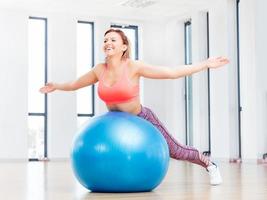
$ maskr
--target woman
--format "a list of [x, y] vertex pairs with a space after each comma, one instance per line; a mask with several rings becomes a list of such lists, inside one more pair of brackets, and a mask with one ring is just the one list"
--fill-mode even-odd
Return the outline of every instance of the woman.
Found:
[[190, 75], [208, 68], [216, 68], [226, 64], [230, 61], [223, 57], [211, 58], [195, 65], [189, 65], [177, 68], [171, 68], [159, 66], [154, 66], [138, 61], [130, 60], [130, 45], [128, 39], [121, 30], [113, 29], [109, 29], [104, 35], [103, 50], [106, 56], [106, 62], [98, 64], [91, 70], [76, 80], [75, 81], [61, 84], [55, 83], [48, 83], [40, 89], [40, 92], [45, 93], [49, 93], [56, 90], [73, 91], [93, 84], [98, 82], [98, 93], [100, 98], [106, 103], [108, 110], [114, 110], [132, 113], [151, 122], [155, 126], [158, 128], [165, 138], [169, 147], [171, 157], [178, 160], [185, 160], [202, 166], [207, 169], [210, 176], [210, 183], [213, 185], [219, 185], [222, 181], [218, 167], [196, 149], [192, 147], [182, 145], [173, 138], [152, 111], [148, 108], [144, 107], [140, 104], [139, 91], [139, 83], [140, 77], [155, 79], [174, 79]]

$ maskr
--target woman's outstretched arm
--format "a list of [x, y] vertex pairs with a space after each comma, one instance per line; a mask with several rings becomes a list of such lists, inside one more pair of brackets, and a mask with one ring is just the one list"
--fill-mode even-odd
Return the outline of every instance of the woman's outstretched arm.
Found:
[[144, 63], [140, 61], [134, 61], [138, 68], [138, 73], [139, 75], [147, 78], [158, 79], [174, 79], [190, 75], [201, 71], [208, 68], [216, 68], [220, 67], [229, 63], [228, 59], [224, 57], [217, 57], [213, 58], [210, 58], [197, 64], [187, 65], [172, 68], [168, 67], [160, 66], [154, 66], [147, 64]]
[[56, 83], [50, 82], [45, 85], [46, 86], [41, 87], [39, 91], [42, 93], [48, 93], [52, 92], [56, 90], [69, 91], [74, 91], [79, 89], [93, 84], [97, 82], [98, 80], [96, 73], [96, 71], [100, 67], [96, 66], [95, 67], [85, 74], [80, 77], [76, 80], [70, 82], [62, 83]]

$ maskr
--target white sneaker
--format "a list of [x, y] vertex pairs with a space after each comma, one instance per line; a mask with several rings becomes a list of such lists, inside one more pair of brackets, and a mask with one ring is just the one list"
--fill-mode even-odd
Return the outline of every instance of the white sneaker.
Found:
[[210, 178], [210, 184], [213, 185], [218, 185], [222, 183], [222, 180], [218, 166], [214, 163], [211, 164], [211, 165], [207, 167], [207, 170], [209, 174]]

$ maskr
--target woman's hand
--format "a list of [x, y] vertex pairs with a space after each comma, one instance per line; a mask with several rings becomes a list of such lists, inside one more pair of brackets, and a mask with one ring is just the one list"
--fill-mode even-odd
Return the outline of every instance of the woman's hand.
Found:
[[39, 91], [42, 93], [48, 93], [52, 92], [56, 90], [55, 84], [53, 83], [47, 83], [45, 86], [40, 88]]
[[204, 61], [206, 66], [209, 68], [216, 68], [220, 67], [229, 63], [229, 60], [225, 57], [212, 57], [210, 58], [205, 61]]

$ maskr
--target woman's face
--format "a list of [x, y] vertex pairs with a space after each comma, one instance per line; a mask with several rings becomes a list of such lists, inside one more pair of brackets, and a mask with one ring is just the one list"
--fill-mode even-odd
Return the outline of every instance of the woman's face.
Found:
[[127, 48], [127, 46], [123, 44], [122, 38], [121, 37], [118, 33], [114, 32], [110, 32], [105, 35], [103, 45], [103, 49], [106, 56], [107, 57], [113, 56], [116, 55], [122, 55], [123, 53]]

